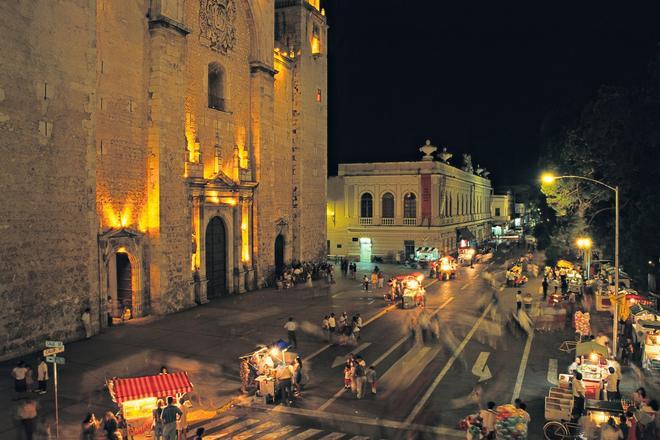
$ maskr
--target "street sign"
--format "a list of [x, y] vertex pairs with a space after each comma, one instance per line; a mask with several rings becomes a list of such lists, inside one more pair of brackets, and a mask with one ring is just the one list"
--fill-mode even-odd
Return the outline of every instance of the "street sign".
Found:
[[43, 350], [43, 356], [49, 357], [50, 356], [60, 353], [64, 352], [64, 347], [55, 347], [53, 348], [48, 348]]
[[46, 348], [64, 347], [64, 345], [62, 341], [48, 341], [48, 339], [45, 343]]
[[56, 356], [47, 356], [46, 358], [46, 362], [51, 363], [63, 365], [65, 364], [65, 358]]

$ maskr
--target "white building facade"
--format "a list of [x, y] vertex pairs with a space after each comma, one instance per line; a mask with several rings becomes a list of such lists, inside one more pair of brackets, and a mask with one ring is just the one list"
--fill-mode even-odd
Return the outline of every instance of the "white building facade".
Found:
[[418, 247], [435, 247], [442, 253], [451, 253], [468, 240], [472, 246], [489, 238], [491, 233], [491, 207], [492, 187], [486, 171], [478, 167], [473, 169], [469, 155], [465, 155], [463, 168], [458, 168], [447, 163], [452, 154], [444, 152], [439, 154], [444, 160], [436, 160], [431, 154], [436, 150], [428, 143], [422, 150], [427, 154], [418, 162], [405, 162], [340, 164], [337, 176], [328, 178], [328, 254], [370, 262], [375, 256], [387, 261], [395, 261], [410, 258]]

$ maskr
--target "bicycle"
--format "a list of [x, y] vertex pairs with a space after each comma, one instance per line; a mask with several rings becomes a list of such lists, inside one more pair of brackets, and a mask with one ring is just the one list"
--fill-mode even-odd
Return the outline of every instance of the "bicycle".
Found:
[[572, 422], [554, 421], [554, 420], [546, 423], [543, 428], [544, 436], [545, 440], [574, 440], [581, 439], [582, 431], [580, 425]]

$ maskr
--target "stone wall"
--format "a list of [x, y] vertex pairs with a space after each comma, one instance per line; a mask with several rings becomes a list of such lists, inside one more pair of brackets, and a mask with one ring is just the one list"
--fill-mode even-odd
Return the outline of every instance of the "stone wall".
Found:
[[0, 155], [3, 159], [0, 181], [0, 231], [0, 301], [3, 311], [0, 321], [0, 359], [42, 347], [46, 339], [70, 340], [83, 334], [80, 316], [85, 307], [91, 307], [94, 326], [99, 324], [95, 199], [95, 151], [93, 133], [94, 88], [96, 68], [94, 3], [82, 0], [42, 1], [0, 2], [0, 37], [3, 47], [0, 65]]

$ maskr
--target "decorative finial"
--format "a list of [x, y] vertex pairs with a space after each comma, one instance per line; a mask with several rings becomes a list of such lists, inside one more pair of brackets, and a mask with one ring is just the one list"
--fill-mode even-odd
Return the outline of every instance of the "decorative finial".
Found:
[[479, 176], [481, 176], [485, 169], [481, 168], [479, 163], [478, 165], [477, 163], [477, 169], [475, 170], [475, 174]]
[[424, 146], [420, 147], [419, 151], [424, 153], [425, 154], [422, 158], [423, 161], [431, 161], [435, 158], [431, 155], [437, 150], [437, 147], [431, 145], [431, 140], [427, 139]]
[[462, 170], [469, 173], [473, 173], [474, 169], [472, 163], [471, 154], [464, 153], [463, 156], [463, 165]]

